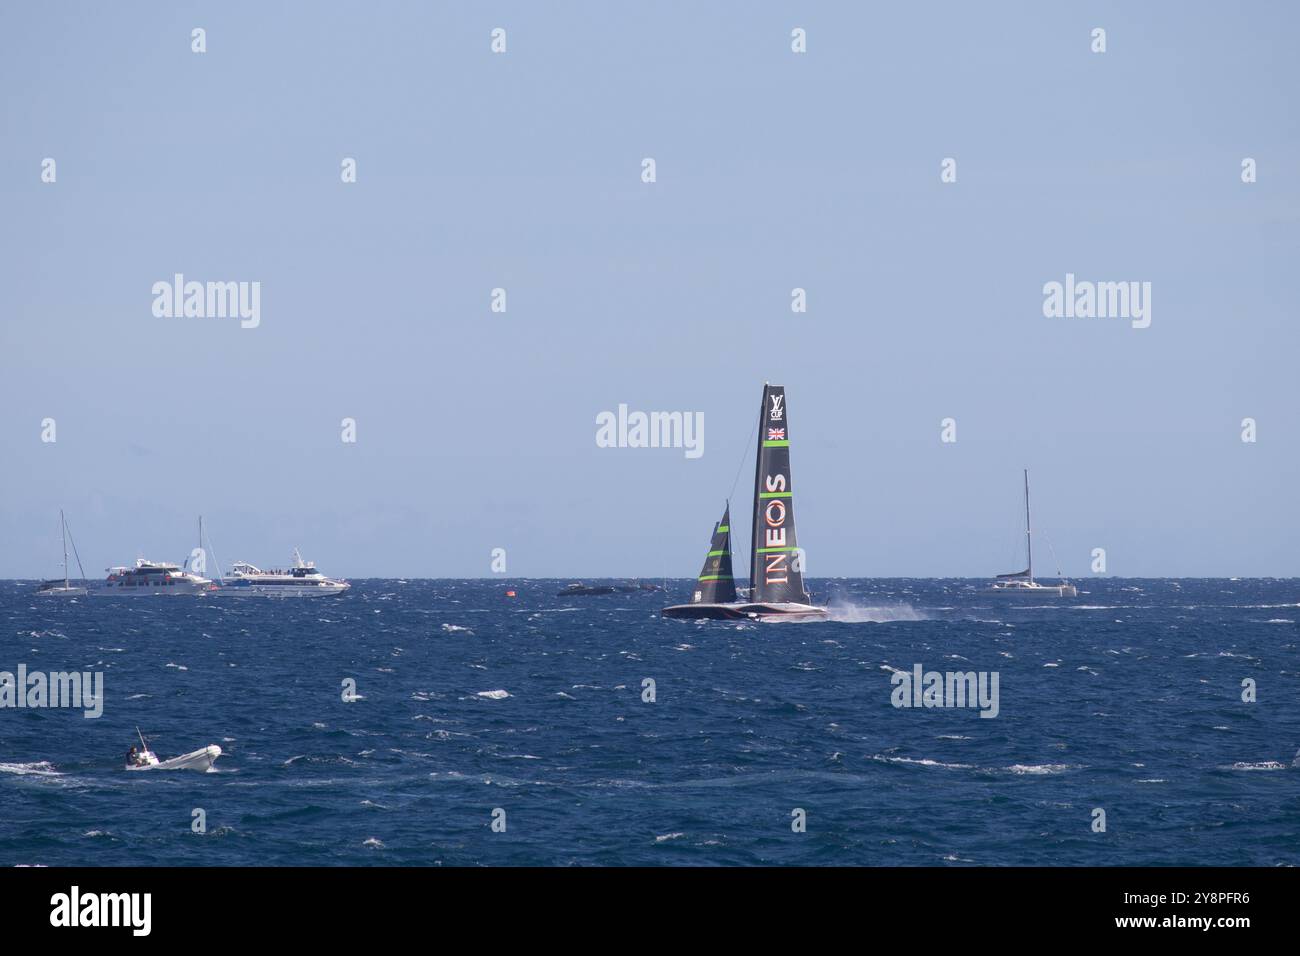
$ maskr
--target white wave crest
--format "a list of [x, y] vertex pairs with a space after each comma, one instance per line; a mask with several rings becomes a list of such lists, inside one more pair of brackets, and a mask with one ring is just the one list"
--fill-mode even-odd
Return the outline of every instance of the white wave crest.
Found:
[[1018, 775], [1045, 775], [1058, 774], [1074, 768], [1070, 765], [1060, 764], [1048, 764], [1028, 765], [1016, 764], [1006, 768], [1006, 771]]
[[882, 762], [901, 765], [912, 765], [928, 767], [935, 767], [952, 770], [972, 769], [972, 765], [961, 763], [948, 763], [926, 758], [913, 758], [873, 754], [870, 759]]

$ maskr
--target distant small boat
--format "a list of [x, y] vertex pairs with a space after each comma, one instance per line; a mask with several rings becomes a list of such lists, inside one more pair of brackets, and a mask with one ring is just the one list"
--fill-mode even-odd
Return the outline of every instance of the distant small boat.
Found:
[[740, 603], [732, 574], [729, 503], [715, 528], [706, 560], [690, 603], [662, 608], [661, 615], [668, 618], [749, 620], [762, 622], [828, 620], [828, 609], [813, 605], [803, 583], [802, 553], [796, 543], [789, 447], [791, 438], [784, 386], [765, 384], [760, 414], [753, 507], [749, 600]]
[[64, 577], [61, 581], [57, 579], [43, 582], [38, 588], [37, 595], [45, 597], [73, 597], [84, 596], [88, 595], [88, 589], [85, 585], [85, 577], [80, 560], [73, 542], [73, 552], [81, 572], [82, 585], [78, 586], [71, 585], [68, 574], [68, 540], [70, 536], [63, 511], [60, 510], [61, 531], [63, 543], [63, 561]]
[[1023, 571], [998, 575], [990, 590], [999, 594], [1021, 596], [1064, 597], [1077, 597], [1077, 588], [1062, 577], [1058, 585], [1045, 585], [1034, 581], [1032, 571], [1032, 537], [1030, 512], [1029, 486], [1026, 468], [1024, 472], [1024, 485], [1026, 532], [1027, 568]]
[[145, 740], [137, 727], [137, 732], [141, 741], [141, 749], [137, 750], [133, 747], [126, 764], [125, 769], [129, 771], [170, 770], [187, 770], [208, 771], [223, 752], [220, 746], [214, 744], [188, 754], [165, 760], [161, 760], [149, 749]]
[[556, 593], [559, 597], [605, 595], [619, 593], [663, 592], [664, 588], [658, 585], [635, 582], [625, 585], [607, 585], [587, 586], [580, 582], [576, 582], [568, 585]]

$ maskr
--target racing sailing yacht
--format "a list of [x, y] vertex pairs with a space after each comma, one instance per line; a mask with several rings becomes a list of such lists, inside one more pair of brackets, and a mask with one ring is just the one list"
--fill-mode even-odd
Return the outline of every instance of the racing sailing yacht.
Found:
[[803, 583], [802, 551], [798, 548], [795, 533], [789, 445], [790, 436], [784, 386], [765, 383], [760, 414], [753, 505], [750, 589], [747, 601], [738, 601], [732, 571], [729, 502], [721, 521], [715, 526], [708, 553], [690, 603], [662, 608], [661, 615], [668, 618], [753, 620], [762, 622], [824, 620], [830, 616], [826, 608], [813, 605]]

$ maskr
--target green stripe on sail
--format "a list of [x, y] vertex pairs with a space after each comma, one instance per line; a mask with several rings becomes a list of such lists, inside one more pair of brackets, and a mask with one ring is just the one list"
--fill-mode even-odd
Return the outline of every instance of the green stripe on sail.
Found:
[[763, 443], [763, 447], [789, 447], [789, 440], [765, 440]]
[[729, 526], [719, 526], [716, 533], [728, 533], [730, 529], [729, 530]]
[[762, 499], [783, 498], [790, 498], [793, 492], [787, 491], [785, 492], [763, 492], [758, 496]]
[[782, 547], [770, 547], [757, 549], [757, 553], [786, 552], [790, 552], [798, 550], [798, 548], [794, 546], [784, 546]]
[[728, 553], [727, 551], [723, 550], [714, 550], [707, 553], [706, 557], [722, 556]]
[[729, 580], [733, 579], [731, 575], [708, 575], [706, 576], [700, 576], [697, 580], [702, 581]]

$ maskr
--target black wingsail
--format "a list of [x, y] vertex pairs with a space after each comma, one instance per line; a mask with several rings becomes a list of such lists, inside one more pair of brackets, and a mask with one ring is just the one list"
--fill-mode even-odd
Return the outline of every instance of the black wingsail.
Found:
[[758, 439], [754, 501], [751, 573], [751, 601], [766, 603], [789, 602], [808, 604], [810, 600], [803, 583], [802, 555], [797, 546], [793, 511], [789, 445], [791, 436], [783, 386], [765, 385]]
[[715, 527], [706, 559], [698, 580], [692, 603], [729, 603], [737, 600], [733, 575], [732, 562], [729, 508], [728, 503], [721, 520]]

